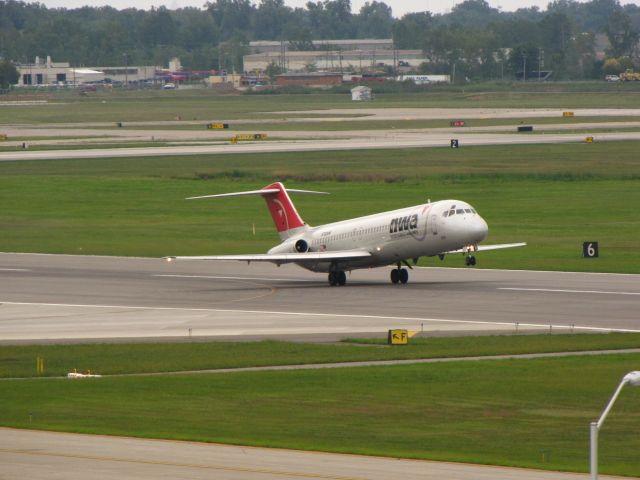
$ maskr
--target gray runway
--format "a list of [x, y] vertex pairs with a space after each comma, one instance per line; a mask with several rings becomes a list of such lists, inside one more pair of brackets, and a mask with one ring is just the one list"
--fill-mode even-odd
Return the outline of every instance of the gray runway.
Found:
[[[0, 478], [8, 480], [27, 478], [31, 480], [62, 478], [66, 480], [105, 479], [140, 479], [177, 478], [230, 480], [243, 479], [256, 480], [281, 478], [304, 479], [359, 480], [417, 479], [426, 480], [575, 480], [588, 477], [586, 475], [513, 468], [375, 457], [308, 452], [199, 443], [31, 431], [0, 428]], [[602, 476], [601, 478], [623, 478]]]
[[311, 273], [292, 265], [279, 267], [269, 264], [247, 264], [238, 262], [168, 262], [158, 259], [20, 254], [0, 254], [0, 341], [13, 342], [46, 340], [217, 337], [257, 338], [272, 337], [307, 339], [334, 339], [356, 334], [383, 334], [390, 328], [406, 328], [431, 334], [454, 334], [458, 332], [573, 331], [594, 332], [616, 330], [640, 332], [640, 275], [600, 274], [464, 269], [421, 268], [412, 270], [409, 285], [391, 285], [388, 280], [389, 270], [385, 268], [356, 271], [349, 277], [347, 287], [329, 287], [324, 274]]
[[[50, 160], [128, 157], [153, 156], [204, 155], [248, 153], [288, 152], [381, 149], [448, 147], [451, 138], [458, 138], [460, 146], [487, 145], [549, 144], [584, 142], [586, 133], [546, 134], [482, 133], [469, 134], [461, 133], [380, 133], [376, 138], [367, 135], [363, 138], [349, 138], [322, 140], [292, 140], [288, 141], [250, 142], [234, 145], [230, 143], [205, 145], [188, 145], [156, 147], [107, 148], [64, 150], [56, 150], [0, 152], [0, 162], [5, 161]], [[599, 133], [593, 136], [597, 142], [606, 141], [640, 140], [640, 132], [632, 132]]]

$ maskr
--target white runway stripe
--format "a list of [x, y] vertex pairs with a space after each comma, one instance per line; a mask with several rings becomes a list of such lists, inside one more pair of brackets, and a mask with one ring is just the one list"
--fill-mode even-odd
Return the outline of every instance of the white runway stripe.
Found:
[[244, 280], [259, 281], [280, 281], [303, 282], [317, 282], [321, 279], [315, 280], [306, 279], [290, 278], [282, 278], [260, 277], [249, 277], [227, 276], [194, 275], [165, 274], [155, 274], [151, 277], [160, 277], [183, 278], [191, 278], [214, 279]]
[[208, 312], [212, 313], [293, 316], [361, 319], [382, 320], [390, 320], [396, 323], [400, 322], [423, 323], [433, 322], [474, 325], [517, 326], [521, 328], [542, 328], [547, 329], [551, 328], [603, 332], [619, 332], [640, 333], [640, 329], [609, 328], [574, 325], [526, 323], [520, 322], [505, 322], [470, 320], [446, 319], [411, 317], [367, 315], [306, 312], [294, 312], [259, 310], [244, 310], [200, 308], [167, 307], [107, 305], [49, 303], [0, 301], [0, 305], [19, 305], [86, 308], [121, 309], [157, 311]]
[[504, 287], [502, 288], [498, 288], [498, 290], [525, 291], [540, 292], [565, 293], [592, 294], [615, 295], [621, 295], [640, 296], [640, 292], [624, 292], [608, 291], [586, 290], [555, 289], [531, 288]]

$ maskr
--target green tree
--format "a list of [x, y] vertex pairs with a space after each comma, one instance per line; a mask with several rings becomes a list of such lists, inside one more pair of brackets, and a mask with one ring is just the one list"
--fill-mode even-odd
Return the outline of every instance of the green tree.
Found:
[[0, 86], [2, 89], [6, 89], [13, 85], [18, 83], [19, 78], [19, 74], [14, 64], [6, 60], [2, 60], [4, 61], [0, 61]]
[[638, 31], [634, 29], [628, 14], [621, 10], [617, 10], [610, 15], [606, 28], [606, 33], [611, 45], [610, 53], [614, 56], [631, 56], [638, 42], [639, 36]]
[[361, 8], [359, 13], [355, 18], [357, 28], [358, 36], [364, 38], [388, 38], [391, 34], [394, 20], [392, 14], [392, 9], [387, 4], [373, 0], [371, 3], [367, 1]]
[[267, 77], [268, 77], [269, 81], [270, 84], [274, 84], [277, 76], [283, 73], [281, 67], [274, 62], [271, 62], [266, 68], [264, 72]]
[[176, 25], [169, 11], [163, 6], [156, 9], [152, 7], [151, 11], [144, 19], [140, 28], [141, 41], [148, 46], [167, 45], [173, 44], [176, 36]]
[[526, 79], [530, 79], [532, 75], [532, 70], [537, 70], [539, 50], [538, 46], [530, 45], [519, 45], [510, 52], [508, 62], [510, 69], [510, 71], [515, 73], [517, 77], [522, 78], [524, 73]]
[[221, 35], [221, 40], [225, 41], [241, 32], [249, 32], [251, 28], [251, 23], [255, 9], [249, 0], [216, 0], [212, 2], [207, 2], [206, 6], [209, 12], [212, 16]]
[[253, 38], [261, 40], [275, 40], [283, 38], [286, 25], [289, 23], [292, 12], [291, 8], [285, 6], [284, 0], [262, 0], [256, 11], [253, 29]]
[[396, 48], [403, 49], [416, 49], [423, 48], [424, 44], [425, 38], [429, 31], [434, 25], [434, 18], [430, 12], [424, 12], [422, 13], [412, 13], [404, 15], [400, 20], [395, 21], [392, 28], [392, 34]]

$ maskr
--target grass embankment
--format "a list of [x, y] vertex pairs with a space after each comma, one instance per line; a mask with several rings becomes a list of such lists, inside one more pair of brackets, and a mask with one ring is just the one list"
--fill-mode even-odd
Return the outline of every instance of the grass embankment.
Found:
[[349, 92], [340, 94], [322, 93], [275, 95], [220, 95], [210, 90], [142, 91], [122, 91], [100, 92], [81, 97], [71, 92], [49, 92], [25, 96], [7, 97], [7, 101], [20, 98], [31, 100], [42, 98], [48, 100], [49, 104], [19, 105], [5, 105], [0, 112], [0, 124], [31, 123], [65, 123], [176, 120], [228, 120], [246, 118], [255, 118], [263, 114], [274, 117], [268, 112], [322, 110], [337, 108], [362, 109], [395, 107], [402, 108], [471, 108], [478, 107], [501, 108], [640, 108], [640, 87], [633, 84], [576, 83], [572, 84], [521, 85], [516, 83], [500, 85], [491, 84], [446, 88], [436, 87], [423, 92], [403, 93], [379, 93], [373, 102], [352, 102]]
[[[227, 374], [173, 375], [155, 377], [105, 378], [82, 381], [59, 379], [32, 379], [0, 382], [0, 424], [5, 426], [146, 437], [195, 440], [239, 444], [493, 464], [586, 472], [588, 465], [588, 425], [601, 411], [622, 376], [640, 365], [640, 354], [622, 354], [596, 358], [587, 357], [522, 360], [463, 362], [401, 366]], [[640, 475], [640, 436], [639, 389], [625, 388], [600, 435], [600, 472], [613, 474]]]
[[605, 334], [494, 336], [438, 338], [413, 338], [409, 345], [401, 347], [364, 348], [353, 344], [369, 344], [373, 346], [384, 344], [384, 339], [350, 339], [341, 344], [305, 344], [269, 341], [250, 343], [219, 342], [193, 343], [54, 345], [0, 346], [0, 377], [26, 377], [37, 376], [35, 368], [35, 357], [45, 358], [45, 376], [63, 376], [74, 368], [82, 372], [89, 370], [104, 375], [131, 373], [150, 373], [281, 365], [403, 359], [459, 357], [512, 354], [640, 348], [640, 334], [613, 333]]
[[[258, 188], [278, 178], [293, 187], [330, 191], [331, 197], [296, 196], [295, 202], [305, 221], [315, 225], [440, 199], [453, 198], [469, 201], [490, 224], [489, 243], [528, 241], [528, 248], [482, 253], [479, 265], [486, 268], [505, 268], [640, 273], [640, 256], [636, 241], [640, 234], [640, 220], [636, 211], [640, 202], [638, 145], [635, 141], [603, 144], [533, 145], [421, 149], [386, 151], [320, 152], [151, 158], [12, 162], [0, 163], [0, 229], [0, 251], [152, 256], [262, 252], [278, 242], [270, 217], [259, 199], [224, 199], [217, 201], [184, 201], [189, 196]], [[582, 241], [600, 241], [600, 259], [586, 260], [580, 258]], [[462, 266], [462, 259], [455, 255], [442, 261], [424, 258], [421, 265]]]

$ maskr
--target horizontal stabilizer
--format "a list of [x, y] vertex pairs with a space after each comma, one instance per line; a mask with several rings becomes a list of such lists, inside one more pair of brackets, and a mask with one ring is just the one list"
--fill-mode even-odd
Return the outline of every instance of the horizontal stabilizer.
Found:
[[359, 250], [349, 250], [345, 251], [317, 252], [277, 254], [255, 254], [233, 255], [205, 256], [187, 256], [165, 257], [168, 261], [177, 260], [201, 260], [224, 261], [270, 262], [282, 264], [283, 263], [296, 263], [349, 260], [372, 257], [370, 252]]
[[[196, 199], [213, 198], [230, 197], [237, 196], [260, 195], [273, 194], [277, 193], [282, 190], [278, 188], [267, 188], [265, 189], [249, 191], [235, 192], [220, 194], [209, 195], [190, 197], [186, 200]], [[286, 192], [291, 193], [313, 194], [322, 195], [326, 195], [330, 193], [326, 192], [323, 192], [306, 190], [292, 189], [286, 189]]]

